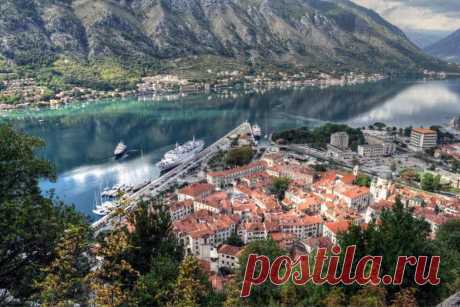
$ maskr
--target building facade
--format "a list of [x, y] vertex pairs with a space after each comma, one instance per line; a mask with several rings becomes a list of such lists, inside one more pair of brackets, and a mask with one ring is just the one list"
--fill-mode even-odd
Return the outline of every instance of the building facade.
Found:
[[412, 131], [410, 145], [416, 150], [420, 150], [420, 151], [436, 147], [437, 145], [437, 132], [433, 130], [429, 129], [421, 128], [414, 128]]
[[338, 132], [331, 135], [330, 145], [331, 144], [333, 146], [343, 150], [348, 149], [349, 145], [349, 135], [345, 132]]

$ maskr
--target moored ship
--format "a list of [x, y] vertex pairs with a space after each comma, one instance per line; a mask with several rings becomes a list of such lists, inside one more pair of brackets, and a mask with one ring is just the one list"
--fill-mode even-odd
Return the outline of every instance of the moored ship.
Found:
[[159, 168], [162, 173], [169, 171], [181, 164], [191, 159], [197, 155], [197, 154], [203, 150], [205, 144], [203, 140], [196, 140], [194, 139], [182, 145], [176, 144], [176, 148], [170, 151], [165, 154], [163, 159], [157, 164], [158, 169]]
[[252, 128], [252, 130], [254, 138], [259, 139], [262, 137], [262, 131], [260, 127], [256, 123]]
[[122, 142], [120, 142], [117, 146], [114, 151], [114, 155], [117, 159], [122, 157], [126, 152], [127, 150], [127, 146]]

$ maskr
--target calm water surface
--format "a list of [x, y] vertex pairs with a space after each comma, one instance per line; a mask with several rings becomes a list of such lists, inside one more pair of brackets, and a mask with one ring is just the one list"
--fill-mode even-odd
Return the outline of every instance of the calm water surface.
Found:
[[[131, 99], [76, 104], [52, 110], [17, 111], [0, 116], [0, 120], [12, 123], [14, 127], [45, 140], [48, 146], [40, 153], [55, 164], [59, 177], [56, 183], [42, 182], [42, 189], [47, 190], [54, 189], [58, 197], [66, 202], [75, 204], [78, 209], [90, 215], [95, 199], [102, 188], [119, 183], [136, 184], [158, 176], [158, 171], [154, 165], [176, 142], [181, 143], [195, 137], [204, 139], [208, 145], [245, 120], [258, 123], [267, 134], [280, 129], [317, 125], [323, 122], [340, 122], [359, 127], [380, 121], [397, 126], [427, 126], [446, 123], [452, 117], [460, 114], [460, 80], [422, 82], [388, 81], [351, 87], [322, 89], [314, 88], [291, 90], [275, 90], [260, 94], [242, 94], [224, 98], [216, 95], [200, 95], [159, 101]], [[120, 162], [114, 161], [112, 155], [115, 145], [122, 140], [130, 147], [129, 158]]]

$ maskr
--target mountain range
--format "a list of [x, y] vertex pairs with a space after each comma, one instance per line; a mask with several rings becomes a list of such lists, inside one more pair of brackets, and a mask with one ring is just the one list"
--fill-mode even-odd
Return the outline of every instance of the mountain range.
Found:
[[423, 67], [433, 68], [442, 67], [444, 63], [427, 55], [407, 39], [404, 33], [371, 10], [358, 6], [347, 0], [2, 0], [0, 4], [0, 56], [15, 64], [47, 64], [62, 56], [88, 61], [111, 58], [125, 62], [167, 61], [183, 58], [210, 55], [225, 58], [234, 58], [249, 63], [257, 61], [313, 67], [344, 68], [359, 68], [367, 70], [417, 70]]
[[431, 55], [432, 55], [450, 62], [460, 63], [460, 29], [443, 39], [426, 48], [425, 51]]

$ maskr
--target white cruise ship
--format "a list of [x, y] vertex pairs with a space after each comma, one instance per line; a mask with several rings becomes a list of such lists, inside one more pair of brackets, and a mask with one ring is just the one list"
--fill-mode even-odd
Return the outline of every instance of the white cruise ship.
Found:
[[176, 144], [176, 148], [170, 151], [165, 154], [163, 159], [157, 164], [158, 169], [159, 168], [162, 173], [166, 172], [174, 168], [184, 162], [192, 158], [196, 155], [203, 150], [205, 144], [203, 140], [195, 140], [195, 137], [193, 140], [181, 145]]

